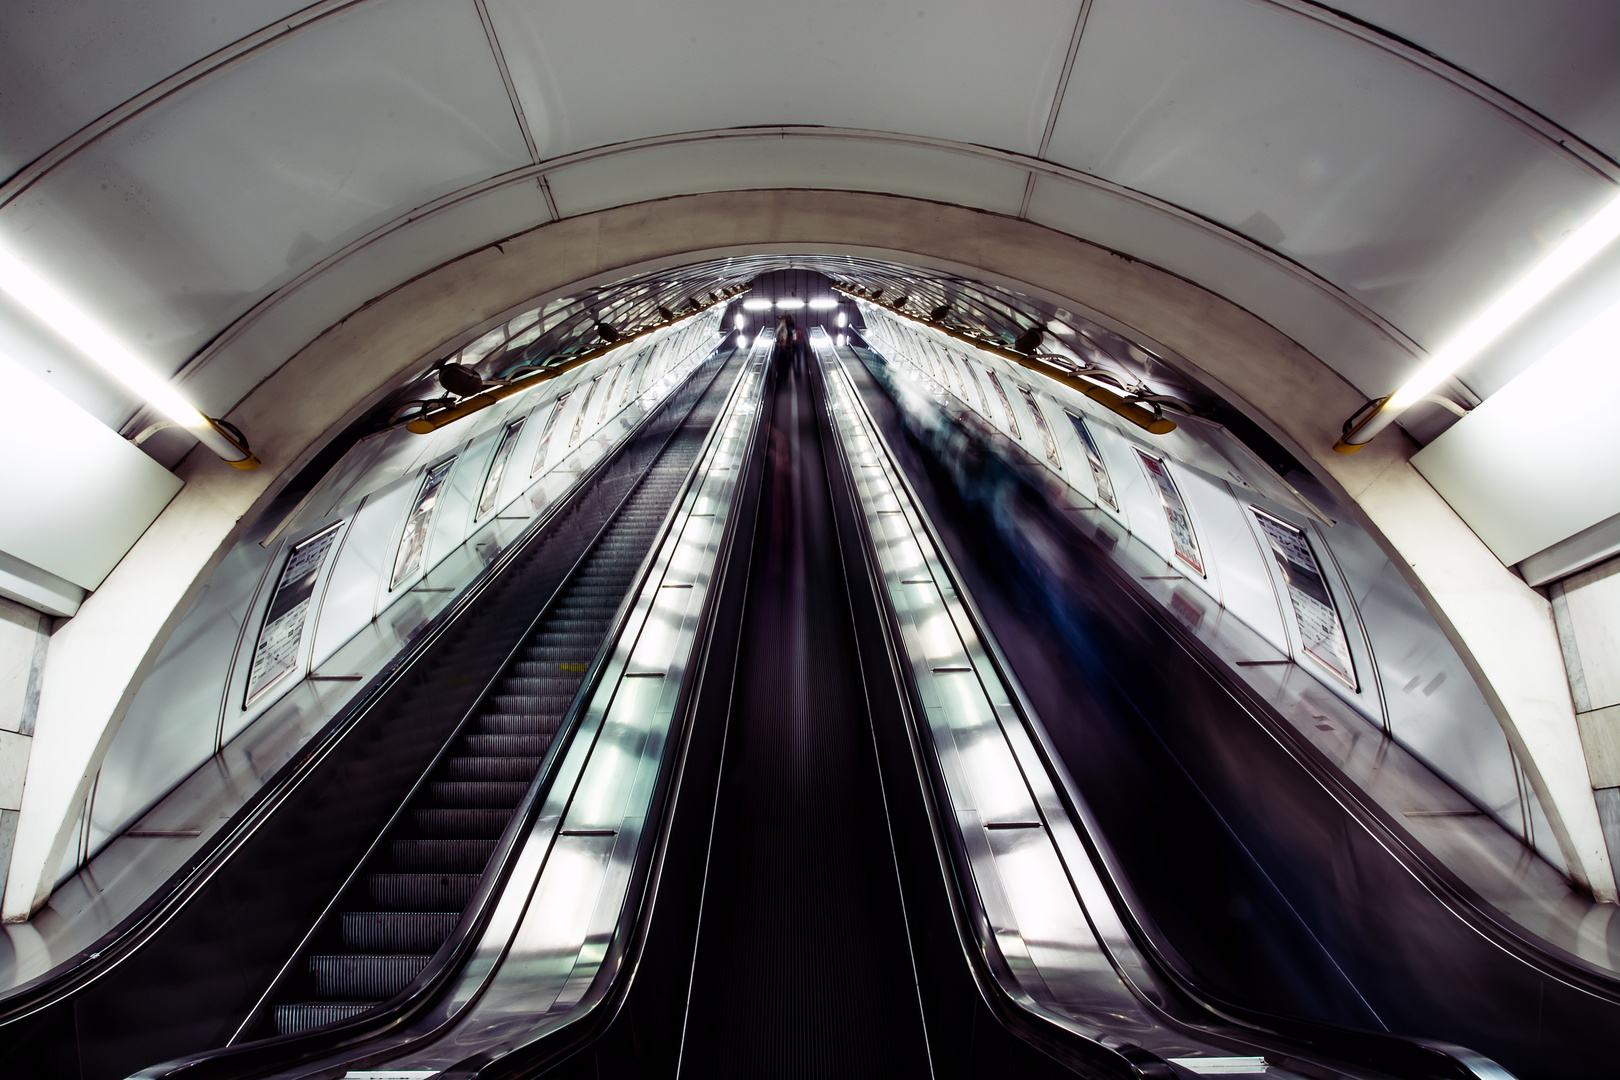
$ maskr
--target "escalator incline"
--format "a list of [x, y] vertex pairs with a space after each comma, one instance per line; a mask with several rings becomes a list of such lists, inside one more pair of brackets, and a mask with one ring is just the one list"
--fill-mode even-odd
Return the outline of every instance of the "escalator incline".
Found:
[[[274, 1034], [294, 1035], [357, 1015], [397, 995], [417, 977], [458, 925], [493, 854], [499, 838], [562, 727], [566, 714], [702, 443], [706, 424], [693, 424], [675, 436], [562, 590], [449, 754], [445, 756], [358, 877], [273, 1012]], [[701, 421], [707, 410], [700, 406], [691, 419]]]

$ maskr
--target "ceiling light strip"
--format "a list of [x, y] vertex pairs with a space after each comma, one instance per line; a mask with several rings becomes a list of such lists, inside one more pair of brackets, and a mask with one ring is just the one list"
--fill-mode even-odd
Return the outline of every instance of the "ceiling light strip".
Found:
[[0, 288], [99, 367], [228, 462], [242, 469], [257, 466], [258, 460], [219, 425], [192, 405], [168, 380], [164, 379], [67, 297], [54, 288], [8, 250], [0, 249]]
[[1354, 453], [1408, 409], [1429, 395], [1437, 386], [1477, 355], [1620, 236], [1620, 196], [1616, 196], [1496, 299], [1446, 345], [1435, 353], [1394, 393], [1357, 413], [1358, 423], [1349, 423], [1334, 449], [1342, 453]]

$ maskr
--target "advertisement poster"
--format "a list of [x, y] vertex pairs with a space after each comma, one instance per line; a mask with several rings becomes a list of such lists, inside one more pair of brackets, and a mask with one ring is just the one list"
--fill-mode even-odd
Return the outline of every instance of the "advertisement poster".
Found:
[[599, 374], [593, 378], [591, 383], [586, 389], [585, 396], [577, 412], [568, 444], [571, 448], [577, 442], [582, 432], [584, 422], [595, 391], [603, 376]]
[[974, 388], [980, 401], [982, 414], [988, 418], [990, 410], [989, 400], [982, 383], [977, 376], [972, 361], [967, 358], [962, 358], [961, 362], [965, 369], [967, 382]]
[[1357, 688], [1354, 668], [1340, 617], [1305, 532], [1251, 505], [1251, 510], [1269, 544], [1287, 585], [1299, 632], [1305, 651], [1352, 687]]
[[1056, 441], [1046, 422], [1044, 416], [1032, 391], [1020, 385], [1019, 390], [1031, 414], [1047, 458], [1055, 468], [1061, 469], [1061, 462]]
[[325, 559], [333, 545], [340, 527], [333, 525], [321, 533], [302, 542], [292, 548], [268, 606], [255, 648], [243, 707], [249, 705], [271, 686], [296, 667], [299, 648], [315, 584]]
[[1201, 575], [1205, 573], [1200, 551], [1186, 506], [1164, 462], [1138, 450], [1138, 456], [1144, 470], [1157, 489], [1169, 525], [1174, 551], [1177, 557]]
[[544, 424], [531, 469], [531, 477], [538, 474], [544, 467], [553, 431], [572, 391], [559, 395]]
[[454, 460], [450, 459], [430, 469], [424, 479], [415, 504], [407, 521], [400, 541], [390, 585], [391, 591], [420, 568], [429, 526], [439, 491], [448, 475]]
[[515, 448], [516, 441], [525, 421], [521, 418], [506, 426], [492, 459], [480, 497], [475, 517], [482, 518], [494, 508], [495, 503], [506, 466]]
[[1010, 432], [1015, 439], [1021, 439], [1021, 434], [1016, 416], [1013, 411], [1008, 397], [995, 371], [987, 369], [987, 374], [1008, 418]]
[[1109, 473], [1098, 446], [1082, 418], [1073, 412], [1065, 412], [1084, 447], [1099, 500], [1117, 513], [1119, 508]]

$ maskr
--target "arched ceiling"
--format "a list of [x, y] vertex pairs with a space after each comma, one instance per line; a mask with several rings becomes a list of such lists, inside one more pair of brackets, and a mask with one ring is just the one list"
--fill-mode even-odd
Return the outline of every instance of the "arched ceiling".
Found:
[[[778, 0], [322, 0], [102, 0], [9, 6], [0, 24], [0, 242], [90, 309], [212, 414], [221, 415], [318, 333], [382, 293], [454, 257], [555, 219], [677, 194], [760, 188], [844, 189], [898, 194], [1020, 217], [1155, 264], [1237, 302], [1295, 338], [1367, 395], [1381, 394], [1615, 190], [1620, 165], [1620, 6], [1583, 0], [1478, 0], [1463, 18], [1450, 4], [1341, 0], [1338, 10], [1300, 0], [954, 0], [782, 2]], [[0, 305], [0, 345], [110, 424], [126, 424], [139, 404], [7, 301]], [[1535, 357], [1509, 341], [1461, 375], [1483, 397]]]

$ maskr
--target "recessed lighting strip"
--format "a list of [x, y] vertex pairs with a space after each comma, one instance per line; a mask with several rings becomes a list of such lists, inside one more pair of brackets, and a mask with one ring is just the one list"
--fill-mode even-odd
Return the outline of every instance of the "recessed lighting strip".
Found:
[[1620, 236], [1620, 195], [1612, 199], [1483, 311], [1454, 338], [1432, 356], [1396, 392], [1366, 407], [1350, 419], [1334, 450], [1352, 454], [1482, 351]]
[[200, 412], [167, 380], [154, 373], [151, 368], [74, 303], [6, 249], [0, 247], [0, 289], [120, 383], [188, 432], [234, 467], [250, 470], [260, 464], [243, 440]]

